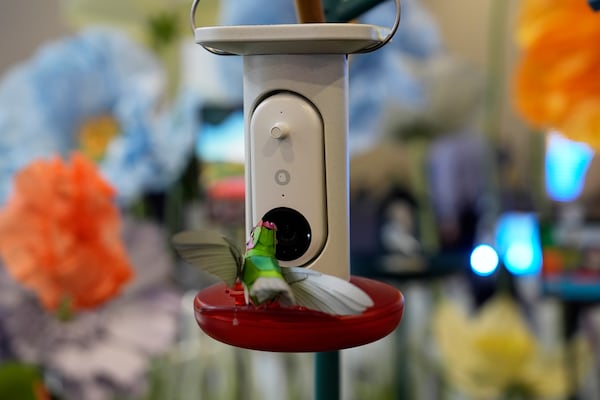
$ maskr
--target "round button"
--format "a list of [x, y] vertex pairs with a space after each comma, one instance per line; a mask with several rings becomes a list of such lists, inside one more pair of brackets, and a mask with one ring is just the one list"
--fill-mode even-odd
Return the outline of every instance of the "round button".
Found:
[[276, 122], [271, 128], [270, 133], [271, 137], [275, 139], [284, 139], [289, 133], [289, 127], [286, 123], [282, 122]]
[[284, 169], [281, 169], [275, 172], [275, 180], [277, 184], [282, 185], [286, 185], [289, 183], [290, 179], [290, 175], [288, 171]]

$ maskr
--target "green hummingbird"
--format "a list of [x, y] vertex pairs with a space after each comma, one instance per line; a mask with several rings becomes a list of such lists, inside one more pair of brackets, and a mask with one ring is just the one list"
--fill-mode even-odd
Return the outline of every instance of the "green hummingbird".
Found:
[[252, 230], [244, 253], [229, 239], [215, 232], [209, 231], [186, 231], [176, 234], [172, 240], [175, 248], [185, 261], [200, 268], [224, 281], [231, 289], [238, 283], [243, 284], [246, 302], [258, 306], [276, 301], [282, 306], [298, 306], [335, 315], [350, 315], [359, 314], [373, 305], [372, 299], [361, 289], [346, 280], [310, 269], [299, 267], [281, 267], [276, 257], [276, 227], [274, 223], [266, 221], [260, 221]]

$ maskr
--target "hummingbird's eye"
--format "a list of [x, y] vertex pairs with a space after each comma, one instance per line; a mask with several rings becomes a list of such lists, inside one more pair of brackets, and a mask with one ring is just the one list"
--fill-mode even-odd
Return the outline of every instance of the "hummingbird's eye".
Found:
[[255, 234], [256, 230], [254, 229], [253, 229], [250, 234], [250, 236], [246, 244], [247, 249], [251, 249], [255, 247], [256, 241]]

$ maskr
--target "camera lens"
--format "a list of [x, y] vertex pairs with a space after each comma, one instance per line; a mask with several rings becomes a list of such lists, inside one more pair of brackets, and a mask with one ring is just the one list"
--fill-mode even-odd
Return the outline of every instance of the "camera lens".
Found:
[[271, 210], [264, 215], [263, 221], [273, 222], [277, 226], [276, 240], [277, 238], [276, 255], [277, 259], [284, 261], [289, 261], [294, 260], [300, 257], [307, 251], [311, 241], [311, 231], [309, 223], [304, 216], [297, 211], [286, 207], [280, 207]]

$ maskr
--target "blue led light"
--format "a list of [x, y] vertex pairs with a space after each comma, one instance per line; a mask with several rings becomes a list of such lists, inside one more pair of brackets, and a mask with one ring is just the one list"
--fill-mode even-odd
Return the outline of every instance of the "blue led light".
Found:
[[480, 244], [475, 247], [472, 252], [470, 258], [470, 264], [472, 269], [474, 273], [480, 276], [486, 276], [490, 275], [495, 272], [498, 266], [499, 262], [499, 258], [497, 253], [493, 247], [487, 244]]
[[508, 271], [515, 275], [527, 275], [539, 273], [542, 263], [542, 257], [541, 244], [537, 219], [534, 213], [514, 212], [510, 212], [502, 215], [498, 221], [496, 229], [496, 243], [503, 262]]
[[506, 264], [511, 266], [512, 272], [520, 274], [526, 273], [530, 267], [534, 262], [534, 253], [533, 246], [529, 243], [520, 243], [519, 242], [510, 244], [504, 255], [505, 260]]
[[554, 201], [568, 202], [577, 198], [581, 192], [583, 188], [585, 176], [594, 154], [590, 147], [585, 144], [568, 140], [556, 132], [549, 133], [545, 159], [545, 176], [547, 193]]

